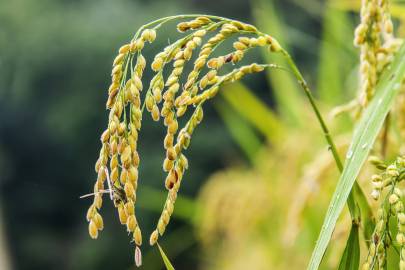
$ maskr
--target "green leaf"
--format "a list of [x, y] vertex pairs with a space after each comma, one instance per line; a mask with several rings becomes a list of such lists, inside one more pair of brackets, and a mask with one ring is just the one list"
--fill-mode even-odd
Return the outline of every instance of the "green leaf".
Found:
[[270, 143], [278, 143], [283, 137], [283, 132], [281, 123], [271, 109], [251, 92], [248, 88], [241, 83], [237, 82], [230, 85], [223, 86], [222, 95], [227, 102], [261, 133], [267, 138]]
[[215, 101], [215, 107], [228, 129], [231, 135], [235, 141], [241, 149], [245, 154], [251, 163], [254, 163], [255, 157], [262, 144], [260, 140], [254, 131], [250, 123], [243, 118], [239, 116], [237, 112], [232, 108], [226, 102], [222, 101]]
[[353, 33], [352, 26], [345, 11], [339, 10], [328, 4], [327, 5], [323, 18], [323, 30], [320, 53], [319, 67], [318, 86], [319, 96], [322, 101], [334, 106], [343, 103], [345, 94], [344, 79], [351, 70], [354, 65], [357, 58], [354, 53], [353, 47], [351, 42], [349, 43], [346, 41], [351, 41]]
[[[371, 237], [375, 227], [375, 220], [371, 209], [366, 197], [357, 182], [355, 182], [352, 192], [354, 192], [354, 196], [358, 205], [360, 209], [361, 217], [361, 225], [363, 233], [364, 238], [367, 239], [371, 239]], [[369, 240], [365, 243], [369, 246]]]
[[398, 93], [402, 82], [405, 76], [405, 61], [403, 61], [405, 54], [405, 45], [403, 45], [395, 56], [394, 63], [387, 68], [377, 86], [376, 94], [369, 106], [365, 111], [357, 126], [353, 137], [352, 142], [347, 154], [345, 166], [329, 205], [320, 234], [307, 269], [318, 269], [331, 237], [338, 218], [343, 209], [356, 178], [372, 147], [388, 113], [389, 112]]
[[358, 227], [357, 225], [353, 224], [351, 228], [348, 240], [340, 262], [338, 270], [358, 270], [359, 266], [360, 252], [359, 240]]
[[167, 270], [175, 270], [175, 269], [170, 261], [159, 244], [157, 243], [158, 248], [160, 252], [162, 258]]
[[[167, 247], [169, 247], [167, 256], [172, 258], [176, 258], [189, 248], [196, 243], [196, 238], [194, 232], [188, 223], [179, 227], [169, 231], [165, 232], [165, 237], [161, 239], [160, 243]], [[143, 257], [143, 263], [148, 266], [147, 269], [162, 269], [164, 262], [163, 260], [158, 260], [156, 256], [157, 256], [155, 249], [148, 249], [145, 253]], [[178, 240], [181, 239], [181, 241]], [[160, 251], [159, 254], [160, 257]]]
[[[281, 71], [273, 70], [267, 70], [266, 72], [273, 89], [278, 110], [286, 122], [294, 126], [303, 124], [302, 111], [304, 101], [300, 91], [299, 92], [295, 81], [289, 74]], [[257, 25], [263, 32], [268, 33], [275, 37], [288, 52], [288, 45], [285, 40], [284, 35], [286, 29], [285, 25], [279, 17], [272, 0], [253, 0], [252, 5], [254, 17]], [[269, 53], [266, 48], [263, 54], [266, 63], [276, 63], [282, 66], [286, 66], [286, 62], [283, 56], [279, 54]]]

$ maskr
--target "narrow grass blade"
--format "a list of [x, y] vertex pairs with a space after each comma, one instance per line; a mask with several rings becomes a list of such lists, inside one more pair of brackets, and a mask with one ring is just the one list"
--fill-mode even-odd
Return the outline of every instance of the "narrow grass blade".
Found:
[[220, 116], [224, 122], [231, 135], [235, 141], [239, 146], [251, 163], [253, 164], [258, 151], [261, 148], [262, 144], [259, 138], [254, 131], [249, 122], [239, 116], [237, 112], [228, 104], [224, 101], [216, 101], [215, 106]]
[[355, 64], [356, 59], [351, 41], [353, 33], [352, 27], [345, 11], [339, 10], [329, 4], [328, 3], [323, 18], [323, 30], [320, 53], [318, 84], [319, 98], [330, 105], [335, 106], [344, 102], [345, 93], [344, 80]]
[[[186, 224], [165, 233], [165, 236], [161, 243], [170, 248], [167, 255], [172, 258], [176, 258], [182, 253], [192, 247], [197, 241], [192, 228], [187, 224]], [[147, 269], [161, 269], [164, 265], [164, 261], [157, 259], [156, 249], [148, 249], [145, 253], [143, 257], [144, 265], [148, 265]], [[131, 270], [140, 270], [135, 268], [134, 268]], [[181, 239], [181, 241], [178, 240]]]
[[[355, 182], [352, 191], [360, 209], [361, 217], [361, 226], [363, 233], [364, 238], [367, 239], [371, 239], [372, 234], [375, 226], [375, 220], [372, 211], [365, 195], [361, 188], [357, 182]], [[366, 242], [367, 246], [368, 246], [370, 242]]]
[[358, 270], [359, 266], [360, 253], [359, 238], [358, 226], [356, 225], [352, 225], [347, 243], [340, 262], [338, 270]]
[[352, 142], [347, 154], [345, 166], [329, 205], [320, 234], [307, 269], [318, 269], [321, 261], [329, 242], [338, 218], [345, 204], [355, 180], [359, 173], [361, 168], [367, 157], [371, 148], [375, 141], [377, 136], [383, 125], [385, 119], [392, 106], [396, 96], [398, 93], [405, 76], [405, 45], [403, 45], [395, 57], [394, 62], [384, 73], [377, 87], [376, 95], [364, 113], [357, 126], [353, 137]]
[[[273, 90], [280, 114], [286, 122], [294, 126], [303, 124], [302, 121], [302, 109], [304, 102], [304, 100], [298, 88], [294, 79], [285, 72], [275, 71], [266, 71]], [[260, 29], [264, 32], [275, 36], [283, 47], [288, 50], [288, 45], [284, 37], [285, 29], [286, 31], [284, 24], [279, 17], [272, 0], [252, 0], [253, 13], [258, 27]], [[281, 55], [271, 54], [266, 50], [263, 54], [267, 63], [275, 62], [283, 66], [285, 60]]]
[[170, 261], [159, 244], [157, 242], [157, 245], [159, 250], [164, 263], [167, 270], [175, 270], [175, 269]]
[[231, 85], [224, 86], [224, 91], [221, 92], [225, 100], [244, 118], [254, 127], [267, 138], [270, 143], [276, 143], [281, 140], [283, 132], [282, 124], [270, 108], [258, 98], [245, 86], [241, 83], [234, 83]]

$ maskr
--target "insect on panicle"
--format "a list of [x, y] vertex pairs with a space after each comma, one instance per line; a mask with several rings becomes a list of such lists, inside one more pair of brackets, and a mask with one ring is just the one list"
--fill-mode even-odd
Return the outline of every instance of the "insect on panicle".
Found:
[[128, 200], [125, 193], [124, 189], [121, 187], [114, 185], [111, 181], [108, 175], [108, 171], [109, 170], [105, 169], [107, 177], [108, 189], [104, 190], [100, 190], [97, 192], [86, 194], [79, 197], [80, 199], [85, 198], [97, 195], [98, 194], [107, 194], [107, 192], [110, 196], [110, 199], [113, 201], [115, 206], [119, 206], [117, 205], [121, 203], [126, 203]]

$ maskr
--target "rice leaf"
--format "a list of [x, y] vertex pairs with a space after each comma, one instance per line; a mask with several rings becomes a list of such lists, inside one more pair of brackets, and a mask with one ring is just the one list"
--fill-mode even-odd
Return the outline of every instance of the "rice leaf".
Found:
[[376, 94], [369, 106], [365, 111], [356, 128], [351, 145], [347, 153], [345, 166], [329, 205], [320, 234], [307, 269], [318, 269], [329, 242], [338, 218], [342, 211], [356, 178], [372, 147], [388, 113], [389, 112], [398, 93], [402, 82], [405, 76], [405, 61], [402, 60], [405, 58], [405, 45], [402, 45], [393, 62], [385, 71], [377, 86]]
[[[172, 258], [176, 258], [186, 250], [196, 243], [196, 239], [192, 229], [191, 230], [189, 224], [185, 224], [168, 232], [167, 233], [161, 243], [170, 248], [168, 256]], [[147, 269], [163, 269], [164, 261], [156, 259], [156, 249], [147, 249], [143, 257], [144, 265], [147, 265]], [[135, 268], [131, 270], [136, 270]], [[181, 239], [181, 241], [178, 240]]]
[[236, 111], [254, 127], [267, 138], [270, 143], [278, 143], [282, 138], [283, 131], [282, 124], [270, 108], [250, 91], [246, 86], [241, 83], [237, 82], [223, 87], [222, 96]]
[[159, 244], [157, 243], [158, 248], [160, 252], [162, 258], [167, 270], [175, 270], [175, 269], [170, 261]]
[[[371, 239], [371, 237], [375, 227], [375, 221], [372, 210], [371, 209], [366, 197], [365, 197], [364, 193], [361, 189], [361, 188], [357, 182], [356, 181], [351, 192], [353, 192], [357, 202], [360, 209], [361, 217], [361, 226], [363, 233], [364, 239]], [[366, 241], [367, 246], [369, 245], [369, 241]]]
[[344, 84], [344, 79], [355, 64], [356, 58], [354, 54], [353, 46], [346, 41], [352, 39], [353, 31], [348, 16], [344, 11], [336, 9], [329, 4], [328, 3], [323, 18], [323, 31], [321, 44], [319, 65], [318, 88], [320, 99], [330, 105], [335, 106], [344, 102], [344, 96], [346, 96]]
[[254, 163], [255, 157], [262, 144], [259, 138], [256, 134], [251, 125], [251, 123], [240, 117], [236, 111], [228, 104], [224, 101], [215, 102], [215, 107], [228, 129], [231, 135], [235, 141], [244, 153], [251, 163]]
[[360, 253], [358, 225], [352, 225], [347, 243], [342, 256], [341, 261], [340, 261], [338, 270], [358, 270], [359, 266]]
[[[278, 111], [286, 122], [294, 126], [303, 124], [302, 111], [304, 100], [298, 88], [294, 79], [287, 73], [281, 71], [269, 70], [266, 73], [273, 89]], [[280, 18], [272, 0], [251, 0], [255, 20], [259, 29], [274, 36], [287, 51], [289, 47], [284, 37], [284, 33], [287, 33], [285, 25]], [[275, 62], [282, 66], [286, 63], [283, 56], [276, 54], [272, 54], [265, 50], [263, 54], [266, 63], [270, 63]]]

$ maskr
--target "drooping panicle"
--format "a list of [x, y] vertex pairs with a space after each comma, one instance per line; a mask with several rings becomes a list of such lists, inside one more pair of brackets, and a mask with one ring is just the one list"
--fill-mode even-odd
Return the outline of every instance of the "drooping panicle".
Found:
[[[146, 64], [146, 60], [141, 52], [146, 42], [152, 43], [156, 37], [156, 29], [145, 29], [129, 43], [121, 46], [114, 60], [111, 74], [112, 80], [108, 90], [107, 107], [110, 111], [107, 129], [101, 135], [102, 147], [100, 151], [100, 156], [96, 163], [97, 180], [94, 189], [94, 201], [88, 210], [87, 217], [89, 224], [89, 233], [92, 238], [98, 238], [98, 231], [103, 229], [103, 219], [97, 210], [101, 207], [103, 193], [109, 193], [117, 209], [120, 223], [126, 225], [128, 232], [133, 233], [133, 239], [138, 247], [142, 242], [142, 235], [135, 214], [136, 191], [138, 183], [138, 176], [139, 156], [137, 149], [138, 133], [141, 127], [141, 92], [143, 88], [142, 77]], [[106, 180], [108, 184], [108, 192], [104, 189]], [[134, 58], [136, 64], [133, 66]]]
[[[163, 143], [166, 154], [163, 164], [163, 169], [167, 174], [164, 182], [168, 195], [156, 227], [149, 239], [151, 245], [155, 244], [159, 237], [163, 235], [174, 211], [174, 207], [184, 174], [188, 167], [188, 161], [184, 152], [190, 145], [193, 133], [203, 118], [203, 104], [217, 94], [222, 84], [237, 81], [247, 74], [260, 72], [265, 68], [276, 68], [273, 64], [262, 65], [254, 63], [234, 68], [230, 71], [225, 71], [229, 64], [238, 65], [247, 51], [256, 47], [267, 46], [272, 53], [283, 50], [275, 39], [258, 31], [254, 26], [233, 20], [212, 16], [184, 16], [192, 19], [178, 23], [177, 28], [184, 36], [166, 47], [154, 57], [149, 67], [155, 73], [144, 91], [143, 73], [148, 65], [142, 51], [147, 43], [152, 43], [156, 38], [156, 30], [166, 23], [182, 17], [174, 16], [157, 20], [142, 27], [130, 42], [120, 47], [113, 63], [106, 107], [109, 111], [108, 125], [101, 135], [102, 146], [96, 164], [97, 180], [94, 186], [94, 199], [87, 213], [87, 219], [89, 223], [89, 233], [92, 238], [97, 238], [99, 231], [103, 229], [104, 223], [99, 211], [102, 205], [102, 194], [108, 193], [117, 210], [120, 223], [125, 226], [135, 245], [135, 262], [138, 267], [142, 262], [140, 247], [142, 243], [142, 234], [136, 214], [136, 207], [140, 158], [137, 150], [138, 136], [141, 129], [144, 108], [150, 113], [153, 120], [158, 122], [162, 118], [167, 130]], [[225, 56], [211, 57], [215, 50], [226, 40], [230, 40], [234, 36], [240, 36], [233, 44], [234, 50]], [[187, 109], [192, 107], [193, 111], [182, 128], [178, 120], [186, 114]], [[198, 51], [198, 54], [192, 64], [191, 71], [183, 77], [186, 66]], [[169, 69], [168, 75], [163, 71]], [[202, 74], [205, 68], [207, 72]]]

